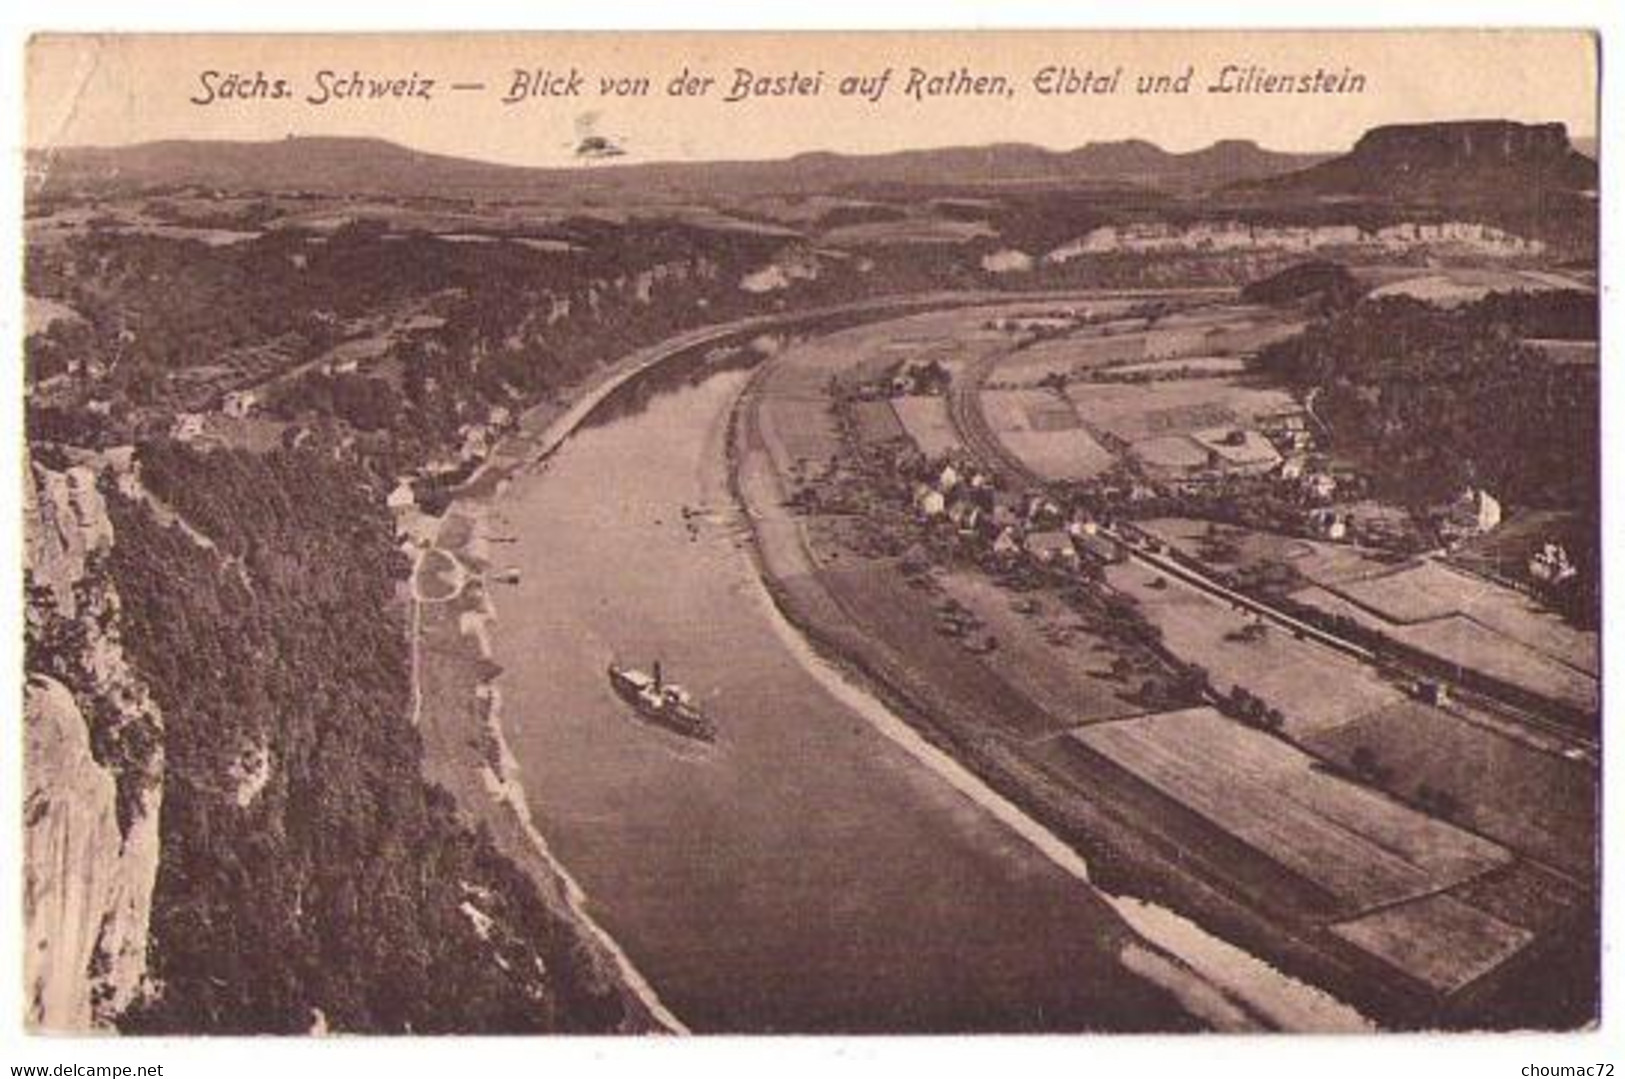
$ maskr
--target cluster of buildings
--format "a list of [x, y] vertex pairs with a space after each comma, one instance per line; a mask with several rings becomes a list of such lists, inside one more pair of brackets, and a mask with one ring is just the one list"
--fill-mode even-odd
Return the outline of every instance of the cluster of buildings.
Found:
[[1256, 417], [1250, 425], [1227, 424], [1149, 438], [1134, 443], [1131, 450], [1148, 475], [1181, 492], [1194, 485], [1230, 477], [1274, 477], [1301, 490], [1307, 500], [1321, 502], [1329, 500], [1338, 486], [1334, 475], [1314, 464], [1315, 441], [1302, 411], [1286, 410]]
[[1574, 579], [1578, 574], [1577, 568], [1573, 565], [1565, 548], [1557, 543], [1547, 541], [1530, 556], [1527, 569], [1530, 577], [1538, 583], [1549, 586], [1557, 586]]
[[912, 360], [901, 363], [886, 377], [864, 383], [857, 387], [856, 396], [859, 400], [877, 400], [886, 398], [916, 396], [944, 396], [952, 383], [952, 372], [939, 360], [931, 359], [922, 361]]
[[1000, 488], [996, 479], [970, 465], [949, 460], [926, 466], [912, 486], [913, 507], [920, 518], [953, 534], [993, 561], [1009, 566], [1025, 563], [1039, 567], [1074, 570], [1086, 563], [1104, 565], [1121, 561], [1124, 555], [1118, 544], [1103, 533], [1094, 517], [1080, 507], [1065, 507], [1043, 492], [1014, 493]]
[[485, 421], [464, 423], [457, 429], [458, 445], [454, 451], [431, 460], [423, 470], [427, 476], [440, 476], [460, 473], [482, 464], [491, 453], [502, 435], [514, 426], [514, 415], [507, 406], [496, 405], [489, 408]]
[[1473, 222], [1401, 223], [1370, 230], [1351, 224], [1312, 226], [1266, 226], [1234, 221], [1219, 221], [1188, 224], [1150, 223], [1100, 227], [1044, 256], [1044, 261], [1059, 264], [1089, 254], [1167, 252], [1172, 251], [1211, 252], [1281, 250], [1305, 252], [1330, 247], [1366, 247], [1396, 252], [1417, 248], [1448, 246], [1468, 247], [1478, 254], [1506, 257], [1540, 254], [1544, 249], [1543, 242], [1526, 239], [1485, 224]]

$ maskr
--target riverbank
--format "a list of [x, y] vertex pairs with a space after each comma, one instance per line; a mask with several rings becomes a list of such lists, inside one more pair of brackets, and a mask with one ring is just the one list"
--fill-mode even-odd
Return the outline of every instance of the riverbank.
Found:
[[[1108, 893], [1120, 915], [1147, 943], [1141, 951], [1175, 967], [1183, 978], [1187, 1004], [1206, 994], [1192, 1010], [1217, 1027], [1318, 1030], [1368, 1030], [1369, 1024], [1345, 1000], [1372, 1014], [1400, 1015], [1415, 1001], [1391, 993], [1343, 956], [1327, 951], [1192, 868], [1200, 853], [1164, 830], [1146, 829], [1131, 805], [1066, 783], [1034, 763], [1017, 745], [989, 729], [989, 714], [1022, 715], [1033, 706], [1006, 686], [977, 686], [979, 700], [966, 700], [964, 662], [935, 638], [869, 608], [900, 608], [912, 599], [902, 587], [869, 603], [862, 594], [882, 583], [878, 567], [855, 565], [851, 553], [815, 538], [808, 520], [788, 510], [786, 473], [806, 462], [828, 460], [835, 448], [823, 386], [832, 372], [825, 368], [790, 381], [778, 376], [783, 357], [759, 372], [739, 403], [730, 447], [736, 496], [747, 513], [763, 582], [783, 616], [831, 663], [906, 722], [920, 759], [960, 785], [965, 794], [1068, 864], [1094, 870], [1076, 873]], [[1313, 986], [1327, 986], [1340, 1000]]]
[[499, 849], [525, 872], [548, 903], [580, 930], [585, 948], [582, 965], [595, 988], [619, 995], [625, 1009], [622, 1032], [688, 1032], [617, 944], [586, 910], [586, 895], [534, 825], [519, 769], [503, 732], [500, 693], [494, 683], [501, 669], [491, 660], [489, 626], [497, 615], [488, 592], [493, 568], [489, 524], [509, 483], [521, 472], [544, 466], [547, 459], [601, 402], [623, 384], [670, 356], [750, 329], [748, 324], [692, 332], [626, 357], [555, 401], [534, 406], [460, 490], [442, 518], [426, 533], [414, 577], [450, 560], [456, 585], [450, 595], [440, 595], [422, 578], [413, 581], [414, 710], [423, 745], [426, 778], [449, 791], [464, 814], [488, 830]]
[[494, 580], [501, 544], [514, 538], [496, 534], [508, 487], [518, 477], [546, 466], [550, 457], [623, 385], [667, 360], [775, 330], [933, 305], [982, 302], [984, 294], [937, 294], [883, 299], [802, 313], [766, 315], [688, 332], [633, 353], [552, 401], [535, 406], [521, 417], [518, 427], [460, 489], [440, 519], [418, 518], [404, 529], [417, 538], [417, 564], [425, 576], [412, 585], [414, 712], [424, 746], [426, 775], [453, 795], [464, 814], [488, 829], [501, 850], [527, 872], [542, 895], [581, 929], [587, 953], [582, 959], [601, 989], [621, 993], [626, 1006], [626, 1031], [686, 1030], [613, 939], [589, 914], [587, 897], [534, 824], [517, 763], [504, 734], [497, 678], [501, 669], [492, 661], [489, 642], [496, 613], [490, 590], [508, 587]]

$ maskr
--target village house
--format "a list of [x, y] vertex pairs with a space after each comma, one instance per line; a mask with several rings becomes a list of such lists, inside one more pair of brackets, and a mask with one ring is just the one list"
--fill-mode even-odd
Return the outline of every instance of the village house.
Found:
[[1067, 533], [1075, 539], [1088, 535], [1096, 535], [1099, 530], [1098, 522], [1086, 514], [1073, 515], [1065, 527]]
[[919, 484], [916, 489], [914, 500], [915, 507], [922, 515], [928, 518], [934, 518], [944, 514], [947, 507], [946, 499], [942, 492], [924, 484]]
[[1059, 522], [1063, 515], [1060, 507], [1055, 501], [1040, 493], [1035, 493], [1028, 496], [1026, 502], [1025, 517], [1028, 524], [1035, 527], [1047, 527]]
[[1491, 531], [1501, 523], [1502, 509], [1498, 500], [1482, 489], [1469, 488], [1446, 510], [1445, 527], [1467, 533], [1483, 533]]
[[205, 433], [206, 426], [205, 417], [200, 413], [183, 412], [176, 415], [170, 430], [171, 437], [178, 441], [189, 442], [199, 437]]
[[983, 519], [984, 515], [982, 508], [968, 498], [954, 500], [948, 511], [949, 520], [963, 533], [974, 532], [979, 526]]
[[458, 433], [464, 437], [458, 454], [464, 462], [482, 460], [490, 453], [492, 440], [490, 430], [482, 424], [460, 426]]
[[253, 414], [259, 407], [261, 403], [260, 393], [254, 390], [241, 390], [227, 393], [222, 400], [221, 410], [225, 415], [237, 418], [245, 418]]
[[995, 557], [1004, 558], [1013, 558], [1021, 552], [1022, 546], [1013, 527], [1005, 527], [998, 534], [992, 546], [992, 552]]
[[415, 505], [415, 494], [411, 485], [408, 481], [403, 479], [399, 481], [386, 498], [386, 506], [392, 510], [411, 508]]
[[1337, 541], [1345, 538], [1348, 530], [1347, 520], [1340, 511], [1329, 509], [1316, 509], [1309, 514], [1308, 521], [1311, 530], [1329, 540]]
[[926, 362], [911, 362], [902, 366], [890, 381], [891, 394], [895, 396], [928, 395], [943, 395], [951, 382], [951, 374], [943, 364], [934, 359]]
[[1079, 556], [1071, 539], [1065, 532], [1058, 530], [1046, 530], [1029, 533], [1024, 539], [1024, 548], [1029, 557], [1042, 565], [1065, 564], [1076, 565]]
[[994, 527], [1001, 530], [1012, 530], [1022, 525], [1023, 517], [1019, 504], [1013, 497], [1003, 492], [997, 492], [991, 512], [991, 522]]
[[1551, 585], [1560, 584], [1576, 577], [1578, 572], [1571, 562], [1566, 551], [1561, 545], [1547, 541], [1531, 555], [1528, 565], [1529, 576], [1539, 582]]
[[1312, 497], [1319, 500], [1327, 500], [1333, 496], [1337, 488], [1337, 480], [1331, 475], [1324, 472], [1315, 472], [1304, 477], [1304, 487], [1307, 493]]

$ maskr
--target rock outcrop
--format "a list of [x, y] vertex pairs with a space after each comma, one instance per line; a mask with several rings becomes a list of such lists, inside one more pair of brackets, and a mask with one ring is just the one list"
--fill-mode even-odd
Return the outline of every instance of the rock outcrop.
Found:
[[135, 820], [126, 835], [119, 826], [115, 775], [93, 758], [86, 719], [68, 688], [48, 676], [31, 676], [25, 698], [26, 779], [25, 783], [24, 890], [26, 1019], [33, 1029], [54, 1032], [79, 1032], [107, 1026], [140, 991], [145, 973], [149, 915], [158, 862], [158, 817], [154, 806]]
[[119, 599], [99, 565], [114, 539], [98, 482], [99, 466], [81, 462], [59, 471], [34, 464], [25, 498], [28, 598], [27, 690], [25, 699], [24, 880], [26, 1020], [42, 1031], [75, 1032], [108, 1027], [144, 989], [150, 912], [158, 865], [161, 752], [157, 749], [158, 711], [124, 655], [118, 636]]

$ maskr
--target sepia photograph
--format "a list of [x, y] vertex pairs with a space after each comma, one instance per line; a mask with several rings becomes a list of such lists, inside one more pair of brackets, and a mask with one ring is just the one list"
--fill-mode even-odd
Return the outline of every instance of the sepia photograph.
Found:
[[22, 192], [20, 757], [21, 1017], [30, 1035], [92, 1035], [1347, 1034], [1595, 1031], [1603, 1015], [1599, 37], [1586, 29], [1320, 30], [282, 34], [37, 33], [26, 45]]

